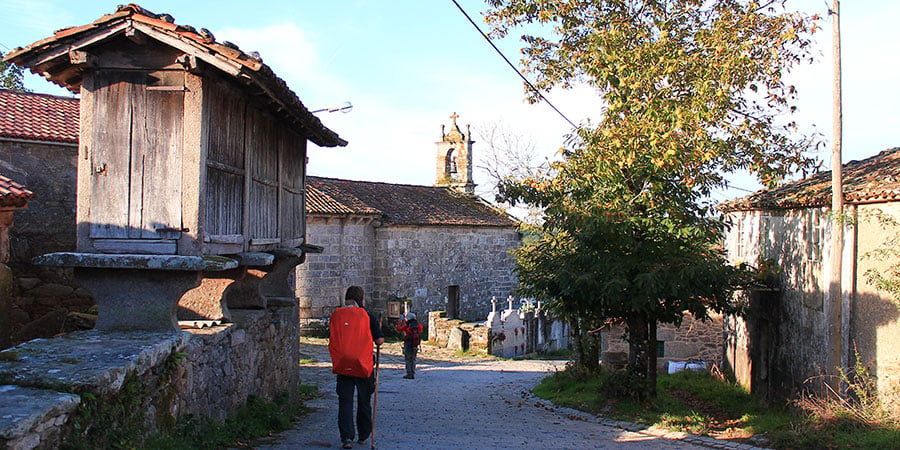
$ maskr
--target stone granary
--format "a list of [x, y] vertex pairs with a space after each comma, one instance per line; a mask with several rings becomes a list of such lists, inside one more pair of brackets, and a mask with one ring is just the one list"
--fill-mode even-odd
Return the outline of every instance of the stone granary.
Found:
[[[96, 329], [22, 343], [6, 351], [0, 359], [0, 448], [56, 448], [67, 434], [91, 443], [90, 430], [143, 426], [149, 435], [155, 427], [188, 415], [220, 419], [240, 408], [251, 394], [270, 401], [283, 392], [296, 398], [299, 376], [298, 303], [290, 286], [290, 276], [307, 252], [321, 249], [305, 242], [305, 168], [307, 140], [328, 148], [347, 144], [309, 112], [293, 92], [254, 54], [245, 53], [230, 43], [218, 43], [210, 32], [176, 24], [169, 14], [154, 14], [132, 3], [89, 24], [60, 30], [42, 41], [14, 50], [5, 58], [81, 95], [76, 174], [77, 180], [74, 251], [52, 253], [35, 258], [40, 265], [71, 268], [76, 281], [90, 291], [99, 308]], [[122, 390], [136, 406], [111, 417], [78, 413], [79, 403], [104, 404], [122, 399]], [[182, 329], [176, 321], [176, 309], [194, 319], [232, 319], [203, 321], [204, 327]], [[88, 423], [73, 423], [72, 417], [83, 417]]]
[[[256, 54], [245, 53], [229, 43], [217, 43], [210, 32], [173, 23], [169, 15], [155, 15], [132, 3], [85, 26], [68, 28], [23, 49], [15, 49], [5, 58], [81, 95], [78, 159], [77, 252], [43, 256], [43, 264], [74, 267], [76, 276], [92, 293], [99, 307], [98, 329], [176, 327], [167, 302], [203, 283], [199, 290], [185, 295], [181, 305], [199, 318], [228, 319], [227, 306], [210, 304], [227, 297], [229, 286], [236, 302], [264, 308], [266, 297], [292, 297], [286, 276], [311, 248], [305, 243], [304, 184], [307, 139], [327, 148], [347, 144], [318, 120]], [[128, 300], [133, 293], [158, 294], [157, 301], [135, 302]], [[266, 276], [246, 275], [246, 267], [267, 269]], [[171, 291], [154, 289], [162, 275]], [[262, 295], [248, 300], [244, 294], [262, 289]], [[223, 280], [241, 281], [240, 289]], [[231, 258], [209, 258], [229, 254]]]
[[[826, 367], [826, 330], [830, 321], [838, 321], [825, 306], [831, 289], [830, 244], [835, 223], [830, 212], [831, 190], [831, 172], [827, 171], [768, 190], [762, 190], [719, 206], [731, 222], [724, 244], [732, 262], [746, 262], [761, 269], [761, 278], [769, 278], [769, 287], [749, 291], [742, 300], [747, 302], [750, 314], [728, 320], [726, 330], [726, 362], [741, 383], [755, 393], [772, 398], [788, 396], [804, 388], [806, 381], [828, 371]], [[871, 281], [872, 270], [890, 274], [899, 262], [896, 250], [900, 219], [900, 148], [892, 148], [868, 158], [843, 164], [842, 172], [845, 209], [842, 279], [843, 302], [840, 320], [842, 340], [842, 365], [852, 368], [858, 359], [877, 380], [878, 393], [886, 403], [898, 408], [896, 389], [900, 380], [900, 310], [889, 292], [878, 289]]]
[[301, 303], [301, 326], [313, 327], [342, 303], [343, 290], [349, 285], [362, 285], [369, 294], [372, 309], [396, 318], [405, 306], [425, 318], [430, 310], [445, 310], [450, 318], [482, 321], [491, 310], [491, 297], [505, 298], [517, 288], [513, 257], [509, 252], [521, 243], [516, 221], [503, 212], [472, 194], [472, 139], [458, 128], [454, 113], [452, 125], [437, 144], [436, 186], [422, 186], [316, 177], [308, 177], [307, 203], [308, 235], [325, 248], [324, 253], [309, 256], [307, 264], [298, 267], [296, 291]]

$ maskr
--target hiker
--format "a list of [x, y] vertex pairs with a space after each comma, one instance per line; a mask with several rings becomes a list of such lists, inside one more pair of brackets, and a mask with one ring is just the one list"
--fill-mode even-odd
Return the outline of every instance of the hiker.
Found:
[[409, 379], [415, 379], [415, 374], [416, 358], [421, 340], [420, 336], [423, 331], [422, 325], [417, 322], [415, 313], [410, 312], [404, 315], [401, 315], [401, 319], [398, 323], [397, 330], [405, 334], [403, 349], [403, 353], [405, 361], [406, 371], [406, 375], [402, 378]]
[[[346, 290], [344, 307], [336, 309], [330, 319], [331, 338], [329, 344], [333, 365], [333, 370], [337, 375], [336, 390], [339, 399], [338, 416], [338, 427], [343, 448], [351, 448], [355, 432], [359, 443], [365, 443], [373, 430], [373, 420], [371, 400], [376, 384], [372, 344], [379, 346], [384, 342], [383, 333], [375, 317], [365, 309], [364, 292], [361, 286], [351, 286]], [[355, 431], [353, 416], [354, 389], [357, 397], [356, 426]]]

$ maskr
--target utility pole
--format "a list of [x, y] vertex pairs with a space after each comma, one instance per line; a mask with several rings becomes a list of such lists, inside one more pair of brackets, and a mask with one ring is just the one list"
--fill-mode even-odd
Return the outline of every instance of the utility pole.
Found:
[[[826, 361], [826, 373], [837, 375], [842, 367], [842, 302], [842, 277], [843, 233], [845, 218], [843, 212], [842, 171], [842, 107], [841, 82], [840, 0], [833, 0], [829, 13], [832, 19], [833, 41], [833, 139], [832, 162], [831, 253], [831, 270], [829, 296], [825, 311], [827, 348]], [[836, 392], [840, 392], [840, 379], [836, 376], [828, 383]]]

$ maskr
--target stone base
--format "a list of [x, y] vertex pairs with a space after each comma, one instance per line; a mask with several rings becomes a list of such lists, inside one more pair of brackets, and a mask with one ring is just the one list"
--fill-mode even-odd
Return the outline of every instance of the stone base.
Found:
[[75, 279], [91, 293], [98, 306], [98, 316], [95, 328], [102, 331], [121, 331], [142, 330], [151, 331], [180, 330], [177, 323], [176, 308], [179, 300], [186, 291], [200, 285], [201, 271], [158, 271], [127, 269], [105, 269], [75, 268]]

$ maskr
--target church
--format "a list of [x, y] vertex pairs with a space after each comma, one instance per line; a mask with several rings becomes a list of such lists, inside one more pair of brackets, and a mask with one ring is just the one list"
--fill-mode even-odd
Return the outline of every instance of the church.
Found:
[[430, 311], [446, 311], [448, 317], [472, 321], [484, 320], [491, 309], [491, 298], [506, 299], [518, 286], [511, 250], [517, 248], [521, 240], [516, 220], [474, 194], [472, 141], [470, 130], [462, 131], [456, 123], [457, 115], [453, 114], [449, 130], [442, 125], [440, 141], [436, 142], [435, 182], [433, 186], [422, 186], [307, 176], [307, 241], [325, 248], [321, 254], [307, 254], [307, 262], [297, 267], [295, 286], [301, 309], [301, 326], [310, 331], [322, 324], [334, 309], [342, 305], [344, 290], [352, 284], [365, 288], [368, 308], [386, 318], [398, 317], [402, 310], [409, 310], [425, 318]]

